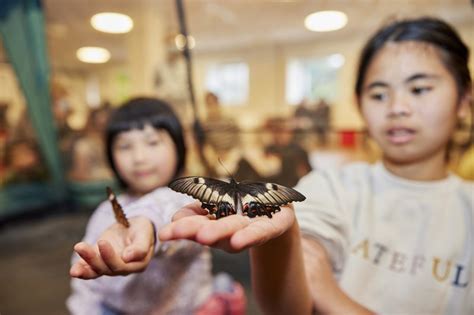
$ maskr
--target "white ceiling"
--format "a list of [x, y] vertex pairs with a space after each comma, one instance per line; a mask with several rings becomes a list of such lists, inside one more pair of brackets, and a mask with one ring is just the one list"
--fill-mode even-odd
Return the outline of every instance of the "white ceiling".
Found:
[[[473, 7], [470, 0], [307, 0], [280, 1], [256, 0], [230, 0], [224, 1], [184, 0], [187, 19], [188, 32], [196, 38], [197, 45], [195, 51], [200, 52], [219, 49], [230, 49], [246, 47], [258, 44], [269, 44], [282, 45], [306, 41], [324, 41], [330, 36], [342, 39], [356, 32], [370, 33], [385, 21], [392, 17], [411, 16], [425, 14], [441, 16], [455, 25], [469, 25], [474, 30], [474, 20]], [[112, 53], [112, 64], [126, 61], [126, 38], [133, 35], [133, 31], [125, 35], [114, 35], [97, 32], [89, 24], [90, 17], [96, 13], [104, 11], [122, 12], [129, 15], [135, 20], [140, 19], [146, 10], [157, 6], [162, 14], [158, 17], [165, 25], [166, 33], [171, 36], [179, 31], [174, 0], [43, 0], [46, 12], [47, 34], [48, 44], [52, 63], [55, 68], [86, 68], [89, 66], [76, 60], [75, 55], [77, 48], [87, 45], [96, 45], [108, 48]], [[315, 33], [304, 29], [303, 19], [310, 13], [326, 9], [333, 9], [345, 11], [349, 19], [348, 25], [344, 29], [330, 33]]]

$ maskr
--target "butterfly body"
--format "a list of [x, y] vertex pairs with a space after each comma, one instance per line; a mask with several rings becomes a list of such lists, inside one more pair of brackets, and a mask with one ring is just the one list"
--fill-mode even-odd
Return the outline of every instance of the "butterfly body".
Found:
[[175, 191], [187, 194], [201, 201], [203, 208], [208, 210], [210, 214], [214, 215], [218, 218], [238, 213], [252, 217], [267, 215], [270, 219], [273, 213], [278, 212], [281, 206], [294, 201], [302, 201], [306, 198], [294, 189], [272, 183], [242, 181], [244, 182], [238, 182], [233, 179], [228, 182], [206, 177], [192, 176], [175, 179], [168, 186]]

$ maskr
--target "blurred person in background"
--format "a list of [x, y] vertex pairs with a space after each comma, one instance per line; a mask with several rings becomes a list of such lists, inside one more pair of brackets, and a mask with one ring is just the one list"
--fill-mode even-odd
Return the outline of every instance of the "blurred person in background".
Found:
[[6, 148], [4, 178], [3, 182], [5, 185], [12, 184], [26, 183], [46, 180], [48, 176], [46, 168], [44, 164], [37, 146], [33, 140], [23, 139], [19, 139], [7, 143]]
[[106, 123], [110, 113], [110, 107], [104, 106], [99, 108], [91, 110], [88, 117], [85, 128], [76, 135], [70, 144], [70, 148], [64, 148], [65, 152], [70, 152], [70, 160], [66, 162], [69, 173], [68, 178], [75, 181], [89, 181], [109, 179], [113, 177], [108, 167], [106, 157], [104, 150], [104, 141], [103, 136]]

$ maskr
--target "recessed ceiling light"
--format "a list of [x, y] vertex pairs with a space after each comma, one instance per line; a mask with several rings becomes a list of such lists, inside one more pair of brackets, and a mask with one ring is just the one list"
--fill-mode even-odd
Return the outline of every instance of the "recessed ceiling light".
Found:
[[321, 11], [310, 14], [306, 17], [304, 23], [306, 28], [312, 31], [321, 32], [332, 31], [340, 29], [344, 27], [347, 23], [347, 15], [340, 11]]
[[79, 60], [86, 63], [103, 63], [107, 62], [110, 58], [110, 53], [107, 49], [99, 47], [82, 47], [77, 50], [76, 55]]
[[[180, 50], [184, 50], [184, 48], [186, 44], [186, 38], [183, 34], [179, 34], [175, 36], [175, 43], [176, 47]], [[187, 41], [188, 47], [189, 49], [193, 49], [195, 46], [196, 41], [195, 40], [193, 36], [189, 35], [187, 37]]]
[[106, 12], [96, 14], [92, 17], [90, 21], [93, 28], [99, 31], [110, 33], [125, 33], [129, 32], [133, 27], [133, 21], [129, 16], [120, 13]]

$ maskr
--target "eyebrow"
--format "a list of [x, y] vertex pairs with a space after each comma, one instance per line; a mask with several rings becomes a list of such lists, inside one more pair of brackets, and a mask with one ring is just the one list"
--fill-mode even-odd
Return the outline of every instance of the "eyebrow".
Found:
[[411, 76], [405, 80], [405, 83], [407, 83], [420, 79], [436, 79], [439, 77], [438, 75], [422, 73], [418, 73]]
[[386, 87], [390, 86], [386, 83], [382, 81], [375, 81], [368, 85], [368, 86], [364, 89], [369, 90], [376, 87]]
[[[422, 73], [417, 73], [413, 75], [404, 80], [405, 83], [409, 83], [415, 81], [419, 79], [436, 79], [439, 77], [438, 75]], [[376, 87], [388, 87], [389, 85], [388, 83], [381, 81], [375, 81], [368, 85], [368, 86], [364, 89], [369, 90]]]

